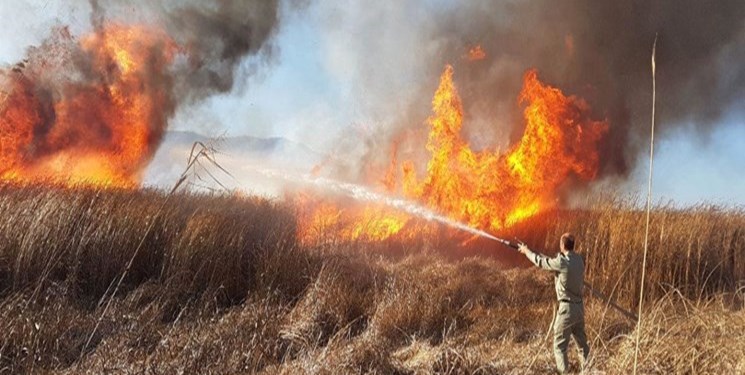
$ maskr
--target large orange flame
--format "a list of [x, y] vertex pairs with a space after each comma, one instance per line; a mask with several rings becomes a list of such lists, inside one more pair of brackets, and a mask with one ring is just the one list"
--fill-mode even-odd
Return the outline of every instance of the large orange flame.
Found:
[[[561, 91], [540, 82], [536, 72], [532, 70], [525, 74], [520, 100], [526, 107], [524, 112], [525, 128], [522, 138], [505, 153], [489, 150], [475, 151], [462, 139], [463, 113], [462, 104], [453, 80], [453, 67], [446, 66], [432, 102], [433, 114], [427, 122], [430, 129], [426, 148], [431, 156], [423, 176], [418, 176], [415, 160], [404, 161], [398, 168], [395, 150], [392, 156], [391, 169], [383, 180], [388, 193], [401, 195], [454, 219], [480, 229], [497, 231], [555, 206], [560, 188], [573, 176], [586, 181], [594, 178], [598, 168], [597, 143], [608, 130], [607, 122], [591, 120], [587, 104], [579, 98], [565, 96]], [[331, 231], [348, 240], [381, 240], [394, 235], [410, 236], [428, 229], [409, 225], [410, 217], [382, 207], [373, 206], [339, 209], [327, 202], [321, 205], [316, 204], [300, 205], [311, 212], [300, 223], [311, 223], [324, 232]], [[300, 236], [307, 243], [316, 242], [315, 233], [301, 232]]]
[[[0, 84], [4, 92], [0, 98], [0, 179], [24, 183], [35, 182], [48, 182], [68, 185], [89, 184], [122, 187], [134, 187], [139, 184], [142, 171], [152, 156], [165, 128], [165, 114], [169, 111], [170, 101], [166, 71], [176, 51], [175, 45], [163, 32], [146, 27], [111, 24], [70, 45], [60, 44], [75, 50], [78, 55], [57, 65], [44, 59], [52, 59], [61, 52], [50, 45], [39, 57], [40, 61], [30, 61], [24, 68], [0, 73]], [[70, 68], [81, 64], [84, 68]]]

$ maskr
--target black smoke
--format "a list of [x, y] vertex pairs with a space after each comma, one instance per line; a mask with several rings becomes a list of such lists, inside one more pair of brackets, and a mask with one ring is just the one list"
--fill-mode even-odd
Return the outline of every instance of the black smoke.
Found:
[[135, 0], [123, 4], [119, 1], [109, 0], [91, 0], [92, 10], [91, 20], [95, 28], [99, 29], [107, 21], [117, 22], [121, 19], [131, 22], [153, 23], [166, 29], [167, 33], [180, 47], [185, 60], [175, 66], [172, 75], [175, 80], [174, 91], [178, 93], [178, 101], [190, 102], [202, 99], [216, 93], [226, 93], [233, 89], [240, 66], [246, 57], [259, 54], [263, 60], [270, 60], [276, 48], [270, 40], [276, 34], [279, 22], [279, 0], [216, 0], [182, 1], [170, 0], [156, 2]]

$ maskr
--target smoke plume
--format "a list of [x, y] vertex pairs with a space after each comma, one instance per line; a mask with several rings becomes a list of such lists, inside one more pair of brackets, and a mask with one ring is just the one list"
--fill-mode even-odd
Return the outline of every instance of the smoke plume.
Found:
[[[337, 154], [350, 155], [364, 149], [363, 164], [389, 156], [388, 147], [405, 132], [420, 127], [430, 108], [429, 102], [445, 63], [454, 65], [456, 83], [463, 100], [467, 124], [464, 128], [466, 136], [475, 147], [507, 147], [522, 135], [522, 110], [517, 98], [525, 71], [534, 67], [546, 82], [587, 101], [598, 119], [608, 119], [611, 128], [600, 147], [600, 176], [628, 175], [648, 134], [651, 102], [650, 53], [655, 34], [659, 35], [657, 55], [658, 123], [661, 137], [681, 126], [693, 124], [705, 138], [729, 110], [743, 110], [745, 99], [745, 21], [745, 1], [725, 0], [712, 3], [693, 0], [617, 1], [575, 0], [560, 2], [546, 0], [518, 1], [475, 0], [466, 2], [426, 2], [414, 5], [393, 1], [384, 1], [341, 9], [317, 3], [328, 39], [326, 47], [331, 69], [343, 80], [353, 81], [351, 96], [365, 98], [356, 111], [364, 116], [361, 121], [382, 125], [386, 131], [376, 130], [361, 134], [365, 140], [360, 146], [358, 127], [345, 130]], [[478, 45], [485, 55], [473, 60], [467, 53]], [[345, 169], [361, 170], [353, 165]]]
[[745, 54], [745, 1], [728, 0], [711, 3], [692, 0], [678, 1], [637, 1], [627, 2], [578, 0], [558, 3], [544, 0], [526, 2], [478, 1], [443, 15], [433, 38], [443, 41], [443, 53], [451, 59], [463, 53], [463, 43], [480, 43], [494, 57], [491, 62], [465, 64], [464, 92], [476, 94], [474, 111], [489, 111], [489, 100], [504, 100], [500, 91], [515, 92], [519, 84], [519, 71], [533, 65], [547, 81], [587, 100], [600, 116], [607, 117], [611, 125], [601, 156], [604, 172], [625, 174], [632, 165], [642, 140], [648, 137], [651, 97], [650, 51], [655, 34], [659, 33], [658, 56], [658, 120], [663, 134], [678, 125], [692, 123], [706, 134], [723, 114], [734, 106], [742, 107], [745, 91], [745, 70], [741, 67]]
[[247, 1], [235, 0], [181, 1], [171, 0], [155, 2], [143, 0], [130, 1], [125, 4], [114, 0], [91, 0], [92, 8], [91, 22], [98, 31], [107, 20], [116, 20], [122, 18], [129, 22], [140, 22], [156, 24], [164, 27], [168, 35], [180, 46], [185, 61], [180, 61], [170, 75], [176, 80], [174, 98], [183, 101], [197, 100], [216, 93], [226, 93], [234, 87], [238, 66], [245, 57], [261, 52], [266, 60], [272, 57], [273, 47], [268, 41], [277, 30], [279, 0], [253, 0]]

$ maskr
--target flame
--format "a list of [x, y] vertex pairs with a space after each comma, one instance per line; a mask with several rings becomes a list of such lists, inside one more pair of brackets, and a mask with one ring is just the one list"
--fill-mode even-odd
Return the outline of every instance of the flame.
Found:
[[[426, 148], [430, 155], [423, 177], [417, 174], [417, 162], [410, 160], [397, 164], [396, 146], [391, 154], [391, 167], [383, 180], [383, 189], [392, 194], [398, 194], [454, 219], [479, 229], [497, 231], [526, 219], [540, 212], [555, 207], [560, 188], [573, 176], [588, 182], [596, 177], [599, 161], [596, 146], [608, 129], [607, 122], [591, 120], [587, 104], [579, 98], [564, 95], [559, 89], [543, 84], [533, 69], [524, 74], [520, 103], [526, 106], [524, 111], [525, 129], [522, 138], [504, 153], [493, 150], [474, 151], [461, 136], [463, 124], [463, 106], [453, 80], [453, 67], [446, 66], [432, 101], [433, 114], [427, 121], [429, 132]], [[341, 210], [331, 203], [325, 202], [320, 210], [315, 204], [303, 206], [312, 217], [311, 222], [333, 221], [334, 227], [324, 227], [347, 240], [380, 240], [394, 236], [411, 237], [434, 229], [411, 224], [411, 218], [383, 207], [367, 206], [360, 208], [349, 207]], [[316, 240], [307, 233], [301, 233], [300, 238], [308, 244]]]
[[[142, 171], [152, 156], [165, 128], [165, 115], [171, 105], [167, 83], [167, 69], [176, 52], [175, 44], [162, 31], [143, 26], [111, 24], [77, 41], [65, 45], [64, 41], [49, 46], [23, 69], [0, 73], [0, 86], [6, 94], [0, 105], [0, 179], [23, 183], [44, 182], [70, 185], [87, 184], [131, 188], [139, 185]], [[60, 63], [49, 63], [62, 48], [68, 48]], [[78, 52], [75, 59], [64, 57]], [[76, 64], [85, 64], [85, 68], [78, 68]]]
[[473, 62], [473, 61], [477, 61], [485, 59], [487, 55], [486, 54], [485, 50], [483, 49], [481, 45], [477, 45], [471, 48], [470, 48], [466, 57], [467, 60]]

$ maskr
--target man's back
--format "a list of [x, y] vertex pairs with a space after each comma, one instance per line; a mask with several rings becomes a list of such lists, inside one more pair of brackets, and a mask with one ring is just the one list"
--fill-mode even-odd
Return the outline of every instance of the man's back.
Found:
[[584, 261], [582, 257], [574, 252], [574, 236], [568, 233], [562, 236], [560, 243], [560, 254], [554, 258], [549, 258], [533, 252], [524, 244], [520, 245], [519, 250], [533, 263], [540, 268], [553, 271], [555, 275], [555, 289], [559, 304], [554, 324], [554, 353], [558, 370], [561, 374], [568, 370], [567, 349], [570, 337], [574, 337], [582, 352], [583, 363], [587, 362], [590, 350], [585, 332], [584, 313], [584, 307], [582, 297], [584, 282]]
[[562, 301], [576, 303], [582, 302], [582, 294], [584, 282], [584, 260], [580, 255], [572, 251], [565, 255], [560, 253], [557, 257], [562, 264], [561, 270], [557, 272], [555, 279], [555, 287], [557, 296], [557, 300]]
[[584, 280], [584, 259], [579, 255], [572, 251], [565, 254], [561, 253], [554, 258], [550, 258], [528, 251], [527, 258], [537, 266], [541, 268], [555, 272], [555, 287], [557, 296], [557, 300], [562, 301], [576, 303], [582, 302], [582, 295]]

